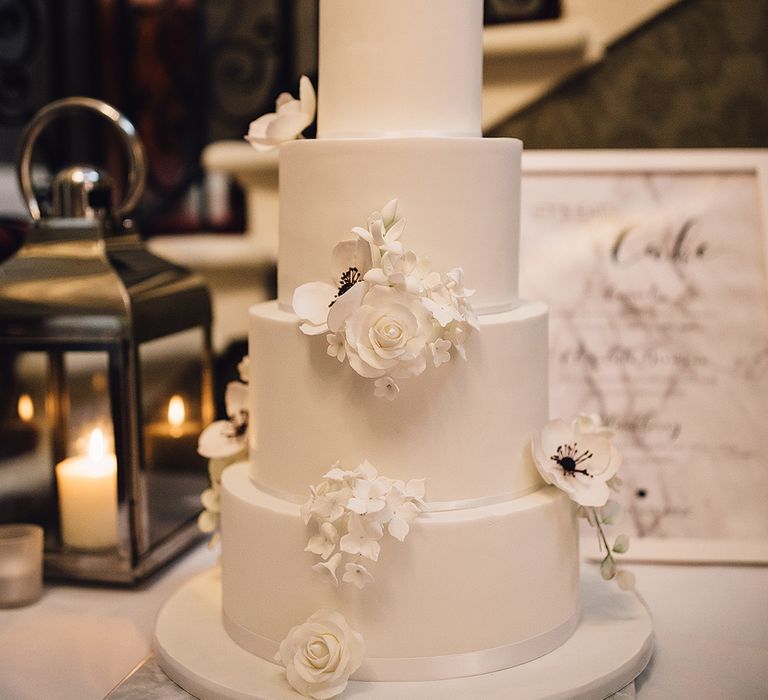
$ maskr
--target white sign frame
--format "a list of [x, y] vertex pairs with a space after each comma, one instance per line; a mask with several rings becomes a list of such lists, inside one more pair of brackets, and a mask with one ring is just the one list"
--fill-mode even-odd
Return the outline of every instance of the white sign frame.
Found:
[[[523, 183], [531, 176], [577, 176], [644, 174], [656, 175], [745, 174], [754, 178], [758, 195], [758, 206], [763, 245], [763, 260], [765, 300], [768, 307], [768, 150], [742, 149], [744, 150], [608, 150], [524, 151], [522, 165]], [[768, 564], [768, 543], [765, 538], [729, 539], [678, 537], [634, 537], [629, 553], [623, 559], [650, 562]], [[601, 558], [594, 540], [590, 538], [583, 549], [589, 558]], [[547, 273], [557, 276], [557, 256], [553, 255], [555, 269]], [[768, 416], [766, 416], [766, 435], [768, 438]], [[521, 204], [525, 212], [526, 201]], [[620, 525], [614, 529], [621, 531]]]

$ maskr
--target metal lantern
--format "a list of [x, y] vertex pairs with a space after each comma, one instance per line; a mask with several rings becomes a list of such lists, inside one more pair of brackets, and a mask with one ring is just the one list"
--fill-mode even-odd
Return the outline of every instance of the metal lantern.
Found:
[[[37, 522], [45, 527], [45, 573], [50, 577], [134, 584], [198, 539], [196, 520], [200, 510], [199, 494], [208, 484], [206, 463], [194, 450], [200, 429], [213, 419], [210, 296], [203, 280], [180, 267], [149, 253], [126, 217], [141, 197], [146, 173], [144, 150], [131, 123], [110, 105], [95, 99], [76, 97], [55, 101], [36, 114], [24, 134], [18, 165], [19, 182], [33, 221], [22, 249], [0, 267], [0, 522]], [[51, 120], [73, 110], [94, 112], [116, 127], [127, 150], [129, 166], [128, 188], [122, 204], [114, 208], [110, 178], [94, 167], [79, 165], [60, 171], [52, 180], [52, 208], [44, 216], [34, 193], [30, 172], [34, 142]]]

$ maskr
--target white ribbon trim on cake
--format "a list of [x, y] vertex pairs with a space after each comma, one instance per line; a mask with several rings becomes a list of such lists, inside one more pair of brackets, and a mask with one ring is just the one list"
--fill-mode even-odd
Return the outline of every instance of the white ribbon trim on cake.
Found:
[[[485, 650], [437, 656], [397, 658], [365, 658], [356, 672], [350, 677], [354, 680], [371, 681], [428, 681], [462, 677], [490, 673], [522, 664], [544, 655], [563, 644], [574, 633], [579, 621], [579, 613], [575, 612], [569, 619], [547, 632], [526, 640]], [[272, 663], [279, 648], [279, 643], [248, 630], [232, 620], [223, 612], [223, 623], [226, 631], [237, 644], [249, 652]]]
[[[507, 502], [529, 495], [545, 487], [546, 485], [537, 483], [520, 490], [497, 495], [466, 499], [443, 501], [426, 501], [420, 516], [429, 516], [429, 514], [484, 507]], [[302, 505], [307, 500], [307, 496], [300, 496], [290, 492], [268, 486], [252, 478], [255, 487], [264, 493], [272, 497], [298, 505]]]
[[[513, 302], [507, 302], [499, 304], [485, 305], [473, 305], [473, 309], [478, 316], [488, 315], [508, 312], [516, 309], [521, 305], [522, 300], [518, 299]], [[290, 314], [295, 314], [292, 305], [278, 302], [278, 306], [279, 310]]]

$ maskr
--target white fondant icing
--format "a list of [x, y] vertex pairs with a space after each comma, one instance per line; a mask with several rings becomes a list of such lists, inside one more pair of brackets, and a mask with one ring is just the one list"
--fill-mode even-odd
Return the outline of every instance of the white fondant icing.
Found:
[[[435, 666], [407, 661], [417, 657], [440, 657], [466, 654], [467, 669], [476, 652], [488, 650], [487, 660], [495, 658], [493, 649], [527, 644], [532, 658], [555, 648], [563, 640], [578, 609], [578, 547], [573, 508], [566, 496], [551, 486], [525, 497], [487, 507], [436, 514], [414, 520], [407, 542], [389, 541], [386, 559], [369, 565], [377, 581], [361, 591], [351, 586], [336, 588], [311, 569], [315, 556], [303, 551], [308, 533], [296, 506], [261, 492], [249, 479], [247, 462], [228, 468], [222, 479], [223, 611], [231, 629], [240, 628], [239, 641], [248, 648], [248, 639], [279, 643], [290, 627], [324, 606], [339, 611], [366, 640], [366, 661], [399, 659], [405, 665], [370, 662], [359, 678], [393, 679], [435, 677]], [[519, 663], [528, 654], [512, 654]], [[254, 653], [268, 653], [256, 644]], [[502, 666], [513, 658], [507, 654]]]
[[306, 337], [298, 329], [298, 319], [270, 302], [251, 308], [249, 345], [252, 358], [250, 385], [251, 466], [253, 479], [270, 491], [306, 500], [308, 488], [338, 460], [349, 469], [367, 459], [383, 474], [396, 479], [426, 478], [428, 501], [461, 501], [505, 495], [515, 498], [542, 483], [532, 461], [529, 448], [530, 437], [547, 419], [547, 313], [544, 303], [524, 303], [512, 312], [480, 317], [480, 329], [467, 340], [467, 361], [457, 358], [437, 368], [431, 366], [420, 376], [410, 380], [394, 403], [375, 396], [368, 381], [327, 355], [325, 336]]
[[321, 0], [320, 14], [318, 137], [402, 135], [480, 135], [482, 72], [482, 0], [461, 0], [457, 2], [436, 0]]
[[368, 215], [395, 197], [406, 224], [402, 236], [409, 249], [431, 261], [434, 269], [446, 273], [454, 267], [462, 267], [466, 286], [477, 290], [470, 303], [480, 315], [517, 304], [520, 141], [515, 139], [441, 138], [429, 139], [299, 140], [282, 145], [280, 159], [280, 237], [278, 259], [278, 298], [284, 308], [290, 308], [294, 289], [307, 282], [328, 281], [332, 250], [340, 241], [353, 238], [351, 228], [365, 225]]

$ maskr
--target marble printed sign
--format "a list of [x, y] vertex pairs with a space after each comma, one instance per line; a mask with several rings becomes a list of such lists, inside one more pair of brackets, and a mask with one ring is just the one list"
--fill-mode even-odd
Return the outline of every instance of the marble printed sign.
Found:
[[765, 223], [761, 217], [758, 182], [754, 172], [736, 171], [712, 172], [530, 172], [523, 177], [521, 282], [522, 296], [550, 303], [551, 416], [570, 416], [579, 411], [599, 412], [618, 433], [618, 443], [624, 454], [622, 499], [627, 510], [621, 528], [634, 535], [656, 538], [766, 538], [768, 530], [768, 302], [765, 260]]

